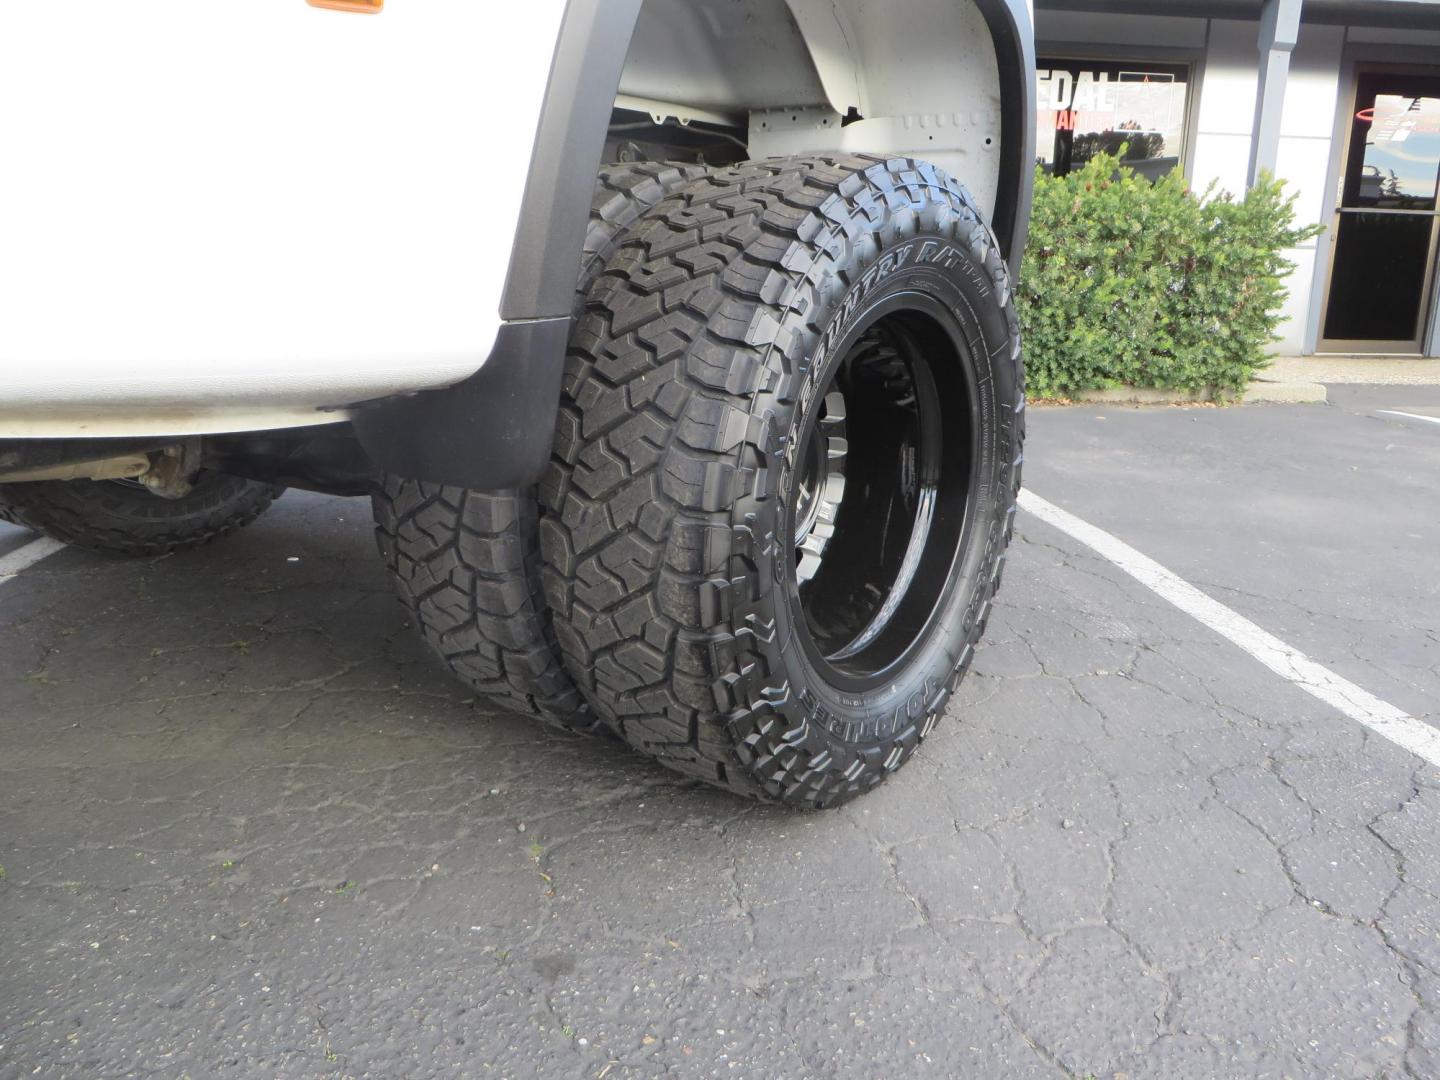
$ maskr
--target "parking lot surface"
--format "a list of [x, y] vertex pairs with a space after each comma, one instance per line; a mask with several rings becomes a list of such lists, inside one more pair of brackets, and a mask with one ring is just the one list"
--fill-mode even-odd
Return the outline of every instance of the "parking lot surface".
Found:
[[[434, 663], [408, 628], [372, 547], [365, 503], [291, 493], [251, 529], [200, 552], [129, 562], [62, 550], [0, 585], [0, 1077], [714, 1077], [1432, 1077], [1440, 1074], [1440, 772], [1291, 684], [1061, 531], [1023, 513], [988, 638], [948, 715], [907, 770], [877, 792], [836, 812], [804, 814], [751, 805], [680, 779], [610, 743], [567, 737], [479, 706]], [[1425, 388], [1348, 389], [1329, 407], [1033, 411], [1027, 481], [1035, 493], [1117, 536], [1315, 660], [1424, 723], [1440, 723], [1440, 425], [1385, 413], [1440, 414]], [[32, 539], [0, 524], [0, 559]]]

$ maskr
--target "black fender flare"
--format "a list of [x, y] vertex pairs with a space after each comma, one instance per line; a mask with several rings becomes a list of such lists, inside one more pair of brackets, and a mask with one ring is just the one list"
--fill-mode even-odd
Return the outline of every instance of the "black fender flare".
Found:
[[1034, 184], [1036, 128], [1034, 31], [1026, 0], [974, 0], [990, 29], [996, 53], [1001, 84], [1001, 163], [995, 219], [992, 223], [1013, 276], [1018, 276], [1026, 243]]

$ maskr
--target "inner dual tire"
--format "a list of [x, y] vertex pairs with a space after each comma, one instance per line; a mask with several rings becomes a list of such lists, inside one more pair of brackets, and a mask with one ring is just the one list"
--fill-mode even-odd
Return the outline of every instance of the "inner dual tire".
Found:
[[[551, 726], [586, 732], [597, 728], [598, 717], [565, 670], [542, 592], [537, 497], [534, 489], [482, 492], [388, 475], [376, 487], [372, 499], [378, 545], [404, 603], [424, 639], [458, 677], [492, 701], [536, 716]], [[700, 165], [636, 163], [604, 167], [595, 188], [577, 282], [576, 315], [580, 315], [589, 289], [624, 235], [647, 211], [705, 171]]]
[[1019, 482], [1024, 408], [1018, 334], [1006, 266], [969, 196], [943, 172], [917, 161], [846, 158], [777, 159], [709, 172], [654, 206], [627, 231], [594, 281], [573, 332], [552, 466], [541, 486], [540, 532], [546, 594], [567, 671], [602, 725], [672, 768], [751, 796], [816, 807], [843, 803], [898, 769], [928, 733], [969, 663], [1000, 581]]

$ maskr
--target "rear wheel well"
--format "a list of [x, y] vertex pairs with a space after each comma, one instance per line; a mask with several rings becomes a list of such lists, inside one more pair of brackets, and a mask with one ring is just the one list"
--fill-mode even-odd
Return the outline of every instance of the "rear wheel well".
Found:
[[910, 155], [932, 161], [965, 180], [983, 211], [994, 219], [1001, 188], [1004, 89], [995, 38], [980, 5], [969, 0], [891, 0], [883, 5], [856, 0], [741, 0], [715, 4], [688, 0], [644, 0], [627, 53], [606, 146], [606, 160], [641, 160], [656, 155], [720, 165], [744, 159], [839, 151]]
[[[744, 159], [835, 153], [873, 153], [930, 160], [964, 181], [1015, 271], [1022, 250], [1034, 167], [1034, 49], [1027, 0], [732, 0], [567, 0], [534, 146], [500, 313], [505, 325], [491, 359], [478, 375], [455, 387], [356, 416], [356, 429], [374, 458], [401, 474], [439, 478], [481, 489], [523, 485], [548, 448], [548, 425], [534, 420], [554, 407], [595, 177], [602, 163], [665, 159], [721, 165]], [[510, 460], [497, 467], [477, 463], [476, 443], [491, 452], [502, 443]], [[523, 399], [524, 411], [495, 405], [508, 397]]]
[[998, 235], [1014, 269], [1023, 245], [1034, 159], [1033, 33], [1025, 0], [722, 0], [568, 0], [535, 143], [501, 311], [506, 322], [567, 317], [594, 180], [601, 163], [671, 158], [720, 165], [747, 158], [835, 152], [878, 153], [924, 158], [962, 178]]

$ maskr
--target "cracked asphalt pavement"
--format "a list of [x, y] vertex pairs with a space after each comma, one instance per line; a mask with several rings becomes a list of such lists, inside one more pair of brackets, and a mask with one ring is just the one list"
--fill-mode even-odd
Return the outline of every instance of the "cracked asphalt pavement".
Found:
[[[1440, 773], [1288, 683], [1063, 534], [1022, 513], [1002, 596], [971, 675], [919, 757], [883, 789], [834, 813], [804, 814], [751, 805], [680, 779], [610, 743], [563, 736], [477, 706], [411, 634], [373, 549], [365, 503], [291, 493], [251, 529], [200, 552], [131, 562], [63, 550], [0, 586], [0, 1077], [1125, 1077], [1433, 1077], [1440, 1074]], [[1440, 724], [1440, 426], [1381, 415], [1381, 409], [1440, 412], [1424, 387], [1337, 394], [1337, 405], [1216, 410], [1034, 410], [1027, 480], [1035, 492], [1125, 540], [1344, 677], [1423, 720]], [[0, 556], [30, 538], [0, 525]]]

